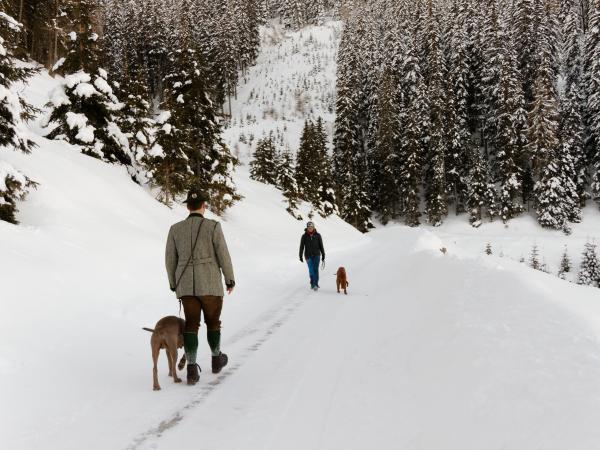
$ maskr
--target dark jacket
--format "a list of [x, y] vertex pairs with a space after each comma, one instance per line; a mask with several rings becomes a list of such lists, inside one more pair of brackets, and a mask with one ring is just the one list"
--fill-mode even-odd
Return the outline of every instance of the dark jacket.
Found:
[[320, 234], [315, 230], [311, 236], [305, 228], [305, 232], [301, 238], [299, 254], [301, 259], [304, 253], [305, 258], [322, 255], [322, 259], [325, 260], [325, 253], [322, 238]]

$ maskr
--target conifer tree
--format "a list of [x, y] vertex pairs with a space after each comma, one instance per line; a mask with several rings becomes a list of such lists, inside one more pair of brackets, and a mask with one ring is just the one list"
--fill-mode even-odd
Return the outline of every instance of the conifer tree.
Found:
[[469, 99], [471, 63], [468, 45], [469, 41], [466, 25], [468, 12], [464, 2], [454, 1], [450, 12], [447, 65], [450, 69], [449, 74], [451, 85], [448, 89], [449, 93], [447, 102], [448, 118], [448, 138], [449, 146], [445, 162], [448, 195], [455, 207], [456, 214], [464, 211], [467, 206], [467, 188], [466, 179], [468, 175], [467, 163], [471, 144], [471, 133], [469, 129]]
[[353, 15], [346, 27], [341, 39], [338, 59], [337, 97], [334, 148], [334, 162], [336, 181], [341, 217], [360, 231], [366, 232], [373, 226], [371, 220], [371, 210], [369, 204], [367, 170], [365, 166], [366, 157], [361, 140], [362, 133], [357, 108], [360, 101], [357, 97], [357, 91], [359, 84], [356, 78], [359, 62], [352, 46], [354, 34], [353, 21], [355, 16]]
[[148, 176], [150, 185], [159, 189], [158, 200], [170, 207], [176, 199], [194, 184], [194, 172], [190, 166], [188, 158], [181, 143], [187, 137], [183, 131], [173, 126], [170, 120], [170, 113], [163, 113], [157, 121], [158, 128], [154, 144], [144, 157], [143, 161], [148, 170]]
[[585, 50], [585, 56], [586, 62], [585, 66], [586, 76], [587, 104], [586, 124], [587, 128], [587, 136], [586, 147], [590, 164], [591, 174], [591, 186], [592, 196], [595, 201], [600, 203], [600, 0], [594, 0], [591, 14], [589, 20], [589, 29], [586, 35]]
[[600, 286], [600, 263], [596, 251], [596, 243], [588, 242], [585, 246], [578, 276], [578, 280], [577, 283], [581, 285]]
[[144, 74], [130, 71], [129, 80], [124, 86], [119, 83], [113, 83], [114, 91], [117, 97], [123, 99], [121, 109], [116, 113], [115, 120], [120, 129], [129, 142], [130, 154], [133, 160], [134, 178], [141, 182], [145, 181], [146, 174], [143, 168], [143, 159], [152, 146], [157, 132], [157, 123], [151, 118], [152, 108], [150, 101], [150, 94], [147, 87], [147, 79]]
[[[19, 133], [17, 125], [21, 118], [19, 114], [32, 112], [31, 107], [20, 97], [9, 89], [17, 82], [24, 82], [37, 71], [16, 63], [14, 50], [22, 32], [22, 25], [12, 17], [4, 13], [0, 17], [0, 146], [5, 146], [28, 153], [34, 145], [32, 141], [28, 140]], [[8, 11], [7, 0], [0, 0], [0, 11]]]
[[311, 121], [306, 120], [304, 126], [303, 131], [301, 136], [299, 149], [297, 153], [296, 170], [296, 180], [300, 195], [305, 200], [313, 204], [318, 203], [318, 197], [316, 191], [314, 176], [314, 161], [316, 157], [316, 153], [314, 131], [314, 126]]
[[[11, 89], [16, 82], [25, 82], [36, 71], [24, 67], [16, 62], [14, 52], [22, 30], [22, 25], [3, 11], [8, 11], [6, 0], [0, 0], [0, 64], [0, 147], [6, 148], [29, 153], [35, 144], [25, 137], [20, 130], [19, 123], [23, 117], [28, 118], [33, 111], [31, 107]], [[37, 185], [7, 162], [0, 160], [0, 220], [17, 224], [17, 201], [24, 200], [30, 188]]]
[[571, 272], [572, 266], [572, 264], [568, 254], [568, 250], [566, 246], [565, 245], [565, 249], [561, 258], [561, 261], [558, 273], [558, 276], [562, 279], [566, 279], [566, 274]]
[[490, 0], [491, 7], [486, 28], [486, 58], [488, 63], [484, 77], [484, 92], [486, 108], [486, 119], [485, 132], [491, 147], [493, 179], [499, 183], [498, 202], [498, 212], [504, 223], [520, 214], [524, 208], [519, 202], [518, 197], [521, 192], [523, 176], [522, 160], [526, 160], [522, 155], [524, 139], [522, 132], [526, 120], [521, 86], [517, 74], [515, 53], [499, 19], [495, 0]]
[[485, 252], [487, 255], [491, 255], [493, 254], [492, 249], [491, 243], [488, 242], [486, 245]]
[[324, 127], [322, 118], [320, 116], [314, 126], [315, 149], [317, 157], [315, 161], [317, 169], [315, 173], [318, 181], [318, 199], [317, 210], [322, 217], [327, 217], [338, 212], [334, 186], [334, 182], [332, 174], [332, 163], [328, 153], [327, 135]]
[[542, 266], [540, 261], [539, 258], [539, 251], [537, 245], [538, 244], [534, 244], [530, 255], [529, 263], [530, 267], [536, 270], [542, 270]]
[[211, 208], [215, 213], [220, 214], [240, 198], [236, 191], [231, 175], [237, 162], [222, 141], [220, 127], [211, 101], [208, 96], [199, 55], [190, 45], [189, 38], [183, 36], [180, 42], [180, 49], [173, 50], [168, 57], [172, 71], [167, 74], [163, 83], [166, 87], [164, 109], [171, 112], [169, 123], [180, 135], [179, 146], [189, 160], [189, 165], [194, 175], [192, 184], [209, 193], [211, 200]]
[[301, 194], [304, 199], [310, 202], [321, 216], [326, 217], [337, 212], [334, 187], [331, 172], [331, 163], [327, 153], [327, 140], [321, 117], [314, 123], [306, 121], [297, 157], [296, 174], [296, 180]]
[[447, 189], [445, 163], [448, 147], [444, 129], [447, 110], [447, 99], [443, 64], [438, 32], [439, 24], [433, 13], [432, 0], [429, 0], [429, 13], [427, 22], [428, 70], [428, 82], [427, 93], [429, 101], [430, 115], [430, 126], [428, 132], [428, 157], [429, 165], [426, 172], [426, 210], [429, 222], [434, 226], [440, 226], [448, 211], [447, 200]]
[[537, 28], [539, 25], [536, 21], [536, 4], [541, 0], [515, 0], [512, 6], [513, 8], [512, 14], [514, 18], [514, 30], [513, 34], [515, 42], [515, 48], [518, 61], [518, 69], [522, 78], [522, 85], [524, 89], [525, 102], [531, 101], [533, 97], [532, 88], [534, 84], [537, 68], [538, 44]]
[[92, 18], [96, 12], [96, 3], [91, 0], [73, 0], [68, 6], [71, 31], [64, 37], [67, 41], [67, 55], [57, 69], [65, 76], [62, 85], [51, 96], [50, 104], [52, 108], [48, 124], [49, 132], [48, 137], [52, 139], [61, 139], [81, 147], [83, 153], [110, 162], [117, 162], [128, 166], [132, 165], [129, 142], [118, 125], [116, 116], [123, 106], [116, 97], [108, 81], [108, 73], [99, 66], [98, 34], [92, 28]]
[[277, 153], [272, 132], [265, 138], [258, 141], [256, 151], [254, 152], [253, 159], [250, 164], [250, 177], [255, 180], [266, 184], [277, 185], [278, 181], [279, 168], [277, 162]]
[[419, 225], [420, 211], [420, 188], [423, 176], [423, 162], [426, 146], [426, 133], [429, 126], [429, 111], [424, 80], [422, 76], [414, 42], [412, 41], [405, 57], [402, 69], [403, 78], [401, 87], [402, 91], [402, 107], [400, 116], [401, 170], [400, 183], [402, 212], [405, 218], [405, 223], [409, 226], [414, 227]]
[[[571, 160], [574, 172], [573, 180], [576, 186], [576, 192], [580, 208], [584, 206], [588, 197], [587, 188], [589, 181], [587, 169], [587, 161], [584, 144], [584, 110], [585, 100], [583, 80], [583, 71], [581, 42], [583, 38], [583, 31], [581, 26], [577, 3], [571, 0], [563, 0], [561, 7], [563, 26], [562, 32], [563, 38], [562, 42], [563, 68], [565, 75], [565, 86], [560, 106], [560, 114], [559, 135], [561, 143], [560, 156]], [[580, 213], [580, 209], [576, 208], [573, 214], [569, 213], [569, 221], [576, 222]]]
[[540, 65], [533, 90], [533, 98], [532, 107], [529, 113], [528, 146], [530, 154], [533, 156], [538, 180], [535, 187], [535, 201], [538, 220], [542, 226], [558, 229], [563, 229], [572, 211], [579, 208], [579, 203], [574, 182], [574, 169], [568, 154], [564, 155], [568, 160], [560, 160], [558, 132], [558, 103], [557, 96], [554, 86], [554, 76], [551, 65], [551, 48], [547, 43], [543, 48]]
[[396, 101], [397, 95], [394, 78], [390, 67], [386, 66], [383, 71], [381, 80], [379, 84], [378, 105], [378, 129], [376, 147], [377, 156], [380, 166], [380, 174], [377, 185], [378, 190], [374, 193], [378, 200], [378, 209], [381, 216], [381, 220], [384, 225], [390, 220], [397, 216], [400, 202], [400, 190], [398, 184], [401, 167], [398, 130], [399, 109]]
[[278, 174], [277, 185], [281, 190], [288, 203], [288, 207], [286, 209], [288, 213], [297, 219], [302, 221], [302, 217], [297, 210], [300, 199], [298, 187], [296, 182], [293, 156], [287, 147], [282, 153], [279, 159], [280, 163], [278, 169]]
[[483, 215], [486, 210], [492, 218], [495, 214], [495, 192], [492, 185], [488, 180], [488, 170], [487, 163], [479, 149], [475, 148], [471, 150], [470, 170], [467, 183], [468, 187], [467, 196], [467, 206], [469, 213], [469, 220], [472, 226], [478, 227], [482, 224]]

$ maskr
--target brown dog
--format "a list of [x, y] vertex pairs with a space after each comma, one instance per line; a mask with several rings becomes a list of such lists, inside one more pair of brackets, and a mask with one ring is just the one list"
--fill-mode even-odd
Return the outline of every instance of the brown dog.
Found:
[[344, 292], [345, 295], [347, 295], [347, 289], [346, 289], [349, 285], [347, 278], [346, 271], [344, 267], [339, 267], [336, 274], [336, 278], [337, 292], [340, 293], [340, 288], [342, 288]]
[[[175, 384], [182, 381], [177, 375], [177, 368], [176, 368], [178, 353], [178, 348], [183, 348], [183, 333], [185, 325], [185, 321], [175, 316], [168, 316], [159, 320], [156, 324], [154, 329], [146, 328], [142, 329], [152, 332], [151, 341], [151, 345], [153, 364], [153, 390], [161, 390], [158, 380], [157, 369], [157, 362], [160, 349], [164, 348], [167, 356], [169, 368], [169, 376], [173, 376]], [[185, 352], [180, 362], [178, 367], [181, 371], [185, 364]]]

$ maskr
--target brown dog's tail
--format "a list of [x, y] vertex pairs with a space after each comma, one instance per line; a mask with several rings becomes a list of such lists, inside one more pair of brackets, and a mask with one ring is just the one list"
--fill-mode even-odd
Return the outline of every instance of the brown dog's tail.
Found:
[[154, 332], [154, 329], [150, 329], [150, 328], [143, 327], [142, 329], [150, 332]]

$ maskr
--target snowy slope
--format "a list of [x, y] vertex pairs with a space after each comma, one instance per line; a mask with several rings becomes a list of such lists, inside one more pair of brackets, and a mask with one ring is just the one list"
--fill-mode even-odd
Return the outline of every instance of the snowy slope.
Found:
[[337, 65], [337, 54], [342, 24], [337, 21], [331, 21], [321, 26], [310, 26], [297, 31], [284, 30], [277, 22], [261, 29], [261, 50], [256, 65], [250, 68], [241, 81], [236, 98], [232, 99], [232, 108], [231, 120], [223, 135], [226, 142], [243, 163], [249, 162], [258, 140], [273, 132], [279, 148], [289, 148], [294, 154], [299, 146], [300, 137], [305, 120], [315, 120], [320, 116], [330, 137], [328, 144], [332, 144], [333, 123], [335, 119], [335, 92]]
[[[524, 218], [507, 229], [497, 223], [474, 230], [458, 219], [439, 229], [391, 226], [363, 236], [337, 218], [315, 220], [325, 240], [328, 264], [319, 294], [309, 291], [305, 266], [297, 262], [297, 248], [302, 226], [284, 211], [283, 199], [276, 189], [250, 181], [244, 165], [234, 177], [245, 199], [222, 218], [237, 276], [237, 290], [225, 299], [223, 347], [232, 362], [220, 376], [210, 374], [208, 345], [201, 346], [201, 382], [194, 387], [173, 384], [167, 377], [164, 353], [160, 360], [161, 392], [152, 392], [149, 334], [140, 327], [153, 325], [161, 316], [179, 313], [167, 283], [163, 265], [164, 242], [169, 225], [186, 216], [184, 208], [169, 209], [156, 202], [146, 190], [132, 183], [125, 170], [82, 155], [73, 147], [39, 137], [39, 124], [30, 124], [31, 135], [41, 145], [30, 156], [3, 151], [3, 158], [41, 184], [20, 207], [20, 227], [0, 222], [0, 449], [171, 449], [176, 448], [247, 449], [325, 449], [530, 450], [595, 450], [600, 439], [600, 290], [570, 284], [512, 261], [521, 246], [526, 257], [532, 238], [543, 248], [561, 249], [564, 240], [572, 239], [574, 257], [581, 242], [594, 233], [595, 212], [568, 237], [542, 231]], [[56, 82], [42, 73], [27, 89], [27, 97], [40, 107]], [[247, 86], [263, 83], [274, 47], [266, 44], [259, 64], [249, 76]], [[340, 264], [348, 268], [350, 284], [348, 297], [335, 294], [333, 273]], [[287, 124], [286, 138], [291, 145], [299, 136], [302, 114]], [[233, 111], [255, 110], [242, 87]], [[504, 252], [507, 257], [481, 255], [486, 241]], [[312, 30], [327, 43], [335, 28], [331, 24]], [[308, 38], [307, 30], [291, 34], [285, 48]], [[261, 132], [281, 123], [256, 125]], [[224, 133], [229, 140], [238, 132], [231, 128]], [[249, 147], [239, 146], [243, 161]]]

